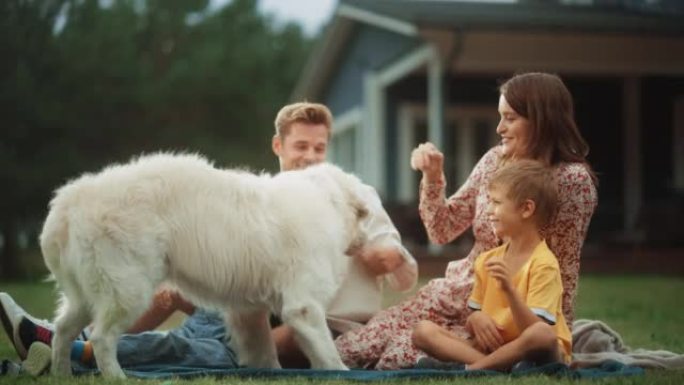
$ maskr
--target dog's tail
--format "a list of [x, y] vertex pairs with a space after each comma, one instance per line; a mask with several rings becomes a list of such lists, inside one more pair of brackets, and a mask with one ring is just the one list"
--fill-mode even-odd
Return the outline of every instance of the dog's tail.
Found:
[[45, 221], [39, 240], [42, 254], [46, 265], [53, 275], [60, 270], [60, 263], [62, 252], [67, 248], [68, 234], [68, 221], [65, 215], [56, 207], [53, 205]]

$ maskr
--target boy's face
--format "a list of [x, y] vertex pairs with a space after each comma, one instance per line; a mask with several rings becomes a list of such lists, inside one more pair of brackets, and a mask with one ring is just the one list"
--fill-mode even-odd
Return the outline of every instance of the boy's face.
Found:
[[524, 213], [524, 207], [507, 197], [507, 189], [500, 186], [492, 186], [488, 192], [489, 202], [487, 210], [487, 215], [494, 232], [499, 239], [509, 238], [522, 224], [526, 216]]
[[274, 136], [272, 144], [272, 149], [279, 159], [281, 171], [286, 171], [305, 168], [311, 165], [320, 163], [325, 161], [329, 137], [329, 130], [324, 124], [310, 124], [302, 122], [294, 122], [289, 128], [289, 132], [281, 137], [278, 135]]

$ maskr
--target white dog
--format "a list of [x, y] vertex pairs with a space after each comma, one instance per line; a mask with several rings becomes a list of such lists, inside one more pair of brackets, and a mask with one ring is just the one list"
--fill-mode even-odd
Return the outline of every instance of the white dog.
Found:
[[268, 311], [280, 314], [284, 322], [293, 328], [298, 342], [314, 368], [346, 369], [337, 352], [325, 321], [325, 311], [346, 273], [351, 248], [359, 247], [365, 238], [358, 223], [368, 212], [357, 194], [362, 182], [328, 163], [302, 170], [285, 172], [272, 176], [217, 169], [200, 156], [158, 154], [141, 157], [128, 164], [112, 166], [97, 174], [86, 174], [58, 189], [50, 207], [40, 239], [44, 259], [62, 291], [61, 304], [57, 313], [53, 350], [52, 373], [71, 374], [69, 355], [71, 343], [81, 330], [92, 321], [93, 329], [91, 340], [99, 368], [105, 376], [125, 377], [115, 356], [118, 338], [149, 306], [155, 290], [162, 281], [173, 282], [193, 303], [226, 309], [241, 364], [252, 367], [279, 368], [267, 318]]

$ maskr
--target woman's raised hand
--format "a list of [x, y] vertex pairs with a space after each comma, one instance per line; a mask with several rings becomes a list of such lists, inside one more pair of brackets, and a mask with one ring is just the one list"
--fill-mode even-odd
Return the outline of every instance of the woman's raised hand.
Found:
[[444, 156], [430, 141], [425, 143], [421, 144], [412, 151], [411, 158], [411, 168], [415, 170], [419, 170], [423, 172], [424, 177], [428, 183], [437, 182], [443, 179], [443, 168]]

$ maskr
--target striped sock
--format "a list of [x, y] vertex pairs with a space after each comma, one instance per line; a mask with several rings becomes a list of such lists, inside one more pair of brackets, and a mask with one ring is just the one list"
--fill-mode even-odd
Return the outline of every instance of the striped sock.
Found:
[[23, 318], [19, 324], [18, 331], [19, 338], [24, 346], [28, 348], [32, 343], [38, 341], [44, 343], [49, 346], [51, 346], [53, 331], [42, 326], [34, 323], [27, 318]]
[[87, 365], [93, 363], [93, 357], [94, 357], [92, 345], [89, 341], [74, 341], [72, 345], [71, 354], [71, 359], [82, 363]]

